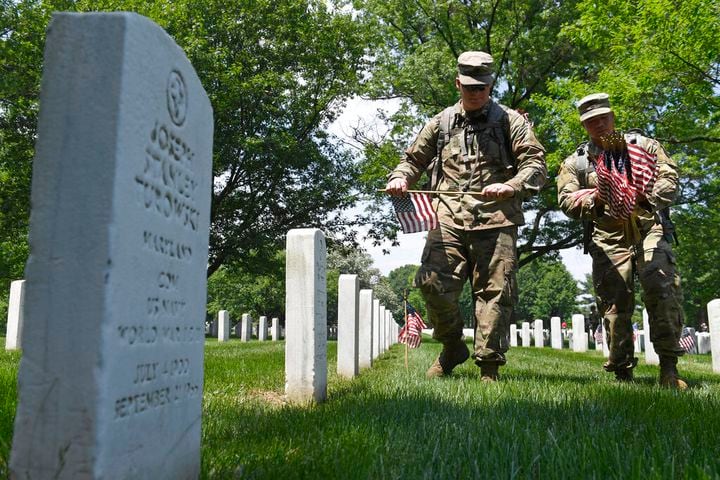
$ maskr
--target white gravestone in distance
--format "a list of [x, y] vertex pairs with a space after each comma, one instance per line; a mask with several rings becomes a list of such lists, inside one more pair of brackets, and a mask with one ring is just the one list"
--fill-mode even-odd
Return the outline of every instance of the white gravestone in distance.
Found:
[[337, 352], [337, 374], [347, 378], [354, 378], [358, 373], [358, 316], [359, 294], [359, 280], [357, 275], [344, 274], [339, 276], [338, 285], [338, 329]]
[[268, 322], [266, 316], [260, 316], [258, 326], [258, 341], [267, 341], [268, 337]]
[[218, 313], [218, 341], [223, 342], [228, 341], [230, 336], [230, 318], [228, 310], [220, 310]]
[[33, 168], [29, 259], [26, 266], [25, 327], [19, 377], [19, 398], [10, 464], [11, 478], [101, 478], [192, 479], [199, 478], [206, 276], [212, 172], [213, 119], [211, 106], [196, 74], [180, 48], [160, 27], [138, 14], [118, 13], [55, 13], [48, 29], [43, 67], [37, 142]]
[[378, 330], [377, 341], [378, 355], [382, 354], [385, 350], [384, 339], [384, 334], [386, 322], [385, 307], [384, 305], [380, 305], [379, 310], [379, 315]]
[[561, 326], [561, 318], [556, 316], [551, 317], [551, 347], [554, 349], [563, 349], [563, 344]]
[[572, 314], [572, 344], [574, 352], [586, 352], [588, 347], [587, 342], [587, 335], [585, 332], [585, 318], [583, 314]]
[[531, 342], [530, 323], [528, 322], [522, 322], [521, 339], [523, 348], [524, 347], [529, 347], [531, 346]]
[[252, 337], [252, 317], [248, 314], [242, 314], [241, 318], [240, 335], [241, 341], [246, 342], [250, 341]]
[[715, 299], [707, 304], [708, 318], [708, 322], [710, 337], [710, 344], [712, 360], [712, 368], [714, 373], [720, 373], [720, 299]]
[[534, 322], [534, 346], [541, 348], [544, 346], [543, 329], [543, 321], [540, 319], [536, 319]]
[[358, 363], [360, 369], [371, 367], [373, 358], [372, 355], [372, 329], [374, 321], [373, 316], [373, 307], [374, 303], [373, 294], [373, 290], [369, 289], [364, 289], [359, 291], [359, 303], [358, 308], [359, 312], [358, 325]]
[[21, 348], [22, 335], [24, 319], [23, 313], [25, 290], [25, 280], [19, 280], [11, 282], [11, 286], [9, 299], [5, 349], [8, 350], [17, 350]]
[[373, 312], [372, 343], [372, 356], [373, 360], [377, 358], [380, 354], [379, 347], [380, 323], [380, 300], [374, 297], [373, 302]]
[[517, 326], [514, 322], [510, 326], [510, 347], [514, 347], [518, 346], [517, 335]]
[[645, 363], [649, 365], [659, 365], [659, 357], [656, 352], [653, 344], [651, 340], [651, 336], [652, 332], [650, 328], [649, 321], [649, 317], [646, 309], [643, 309], [643, 329], [645, 333], [644, 339], [645, 355]]
[[325, 237], [319, 229], [291, 229], [287, 235], [286, 248], [286, 353], [285, 360], [286, 382], [286, 395], [291, 402], [304, 403], [313, 401], [322, 402], [327, 398], [327, 376], [326, 251]]
[[280, 327], [280, 323], [278, 318], [272, 318], [271, 329], [271, 340], [274, 341], [279, 341], [281, 336], [280, 331], [281, 331]]
[[711, 352], [711, 338], [709, 332], [697, 332], [697, 348], [698, 354], [707, 354]]

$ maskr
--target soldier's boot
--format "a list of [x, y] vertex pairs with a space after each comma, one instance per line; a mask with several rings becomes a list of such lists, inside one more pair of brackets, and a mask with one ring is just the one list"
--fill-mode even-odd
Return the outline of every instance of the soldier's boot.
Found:
[[443, 349], [438, 357], [425, 374], [427, 378], [432, 378], [450, 375], [454, 367], [463, 363], [469, 358], [469, 350], [463, 341], [459, 339], [447, 343], [443, 345]]
[[660, 355], [659, 359], [660, 361], [660, 373], [659, 382], [662, 387], [680, 390], [685, 390], [689, 387], [684, 380], [680, 379], [677, 369], [677, 357], [672, 356]]
[[498, 371], [499, 369], [499, 364], [495, 362], [483, 362], [479, 364], [481, 371], [481, 381], [488, 383], [493, 383], [498, 381], [499, 375]]
[[631, 368], [627, 369], [616, 370], [615, 373], [616, 380], [619, 382], [633, 382], [634, 378], [633, 370], [634, 369]]
[[633, 368], [637, 365], [638, 359], [633, 357], [631, 360], [622, 364], [618, 365], [608, 361], [603, 365], [604, 369], [609, 372], [613, 372], [617, 381], [622, 382], [630, 382], [634, 381], [634, 377]]

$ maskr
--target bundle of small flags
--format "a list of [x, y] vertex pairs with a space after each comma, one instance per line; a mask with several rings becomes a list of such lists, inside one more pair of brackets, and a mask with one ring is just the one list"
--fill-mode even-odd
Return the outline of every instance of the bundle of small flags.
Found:
[[407, 345], [411, 348], [417, 348], [421, 342], [421, 336], [422, 330], [426, 328], [426, 326], [418, 312], [408, 303], [405, 324], [401, 329], [398, 336], [398, 341]]
[[598, 178], [598, 191], [600, 199], [608, 206], [608, 215], [618, 219], [629, 219], [636, 205], [639, 195], [647, 196], [651, 193], [657, 174], [657, 156], [649, 153], [639, 145], [626, 142], [623, 134], [619, 132], [613, 132], [601, 138], [603, 151], [596, 162], [595, 168]]
[[403, 233], [412, 233], [431, 230], [438, 227], [438, 221], [436, 213], [432, 206], [432, 201], [430, 195], [426, 193], [409, 193], [401, 197], [390, 196], [397, 217], [402, 229]]

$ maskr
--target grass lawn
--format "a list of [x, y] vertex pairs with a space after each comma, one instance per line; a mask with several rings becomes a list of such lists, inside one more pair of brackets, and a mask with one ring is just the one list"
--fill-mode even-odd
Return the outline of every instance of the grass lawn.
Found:
[[[336, 343], [329, 342], [329, 378], [328, 401], [322, 405], [296, 406], [284, 402], [284, 343], [206, 342], [202, 451], [202, 477], [212, 479], [253, 478], [426, 478], [430, 479], [459, 478], [720, 478], [720, 375], [713, 375], [709, 356], [687, 356], [680, 360], [680, 371], [692, 386], [688, 392], [668, 391], [655, 386], [658, 367], [638, 366], [635, 384], [619, 384], [601, 370], [602, 354], [515, 347], [508, 354], [508, 365], [501, 370], [502, 382], [487, 385], [479, 381], [479, 369], [470, 362], [458, 367], [453, 377], [428, 381], [423, 373], [440, 350], [440, 345], [426, 338], [419, 349], [410, 351], [410, 372], [404, 370], [404, 346], [396, 345], [352, 382], [335, 376]], [[0, 358], [0, 478], [6, 467], [14, 413], [16, 369], [19, 355], [2, 352]]]

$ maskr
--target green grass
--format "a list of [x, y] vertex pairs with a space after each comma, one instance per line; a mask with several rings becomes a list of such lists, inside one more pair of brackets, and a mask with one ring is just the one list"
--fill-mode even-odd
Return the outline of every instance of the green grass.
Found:
[[7, 464], [9, 457], [15, 412], [17, 392], [16, 384], [17, 372], [20, 356], [19, 352], [8, 352], [4, 350], [5, 344], [5, 337], [0, 337], [0, 478], [6, 478], [8, 474]]
[[[420, 349], [410, 351], [410, 370], [404, 371], [404, 346], [395, 346], [352, 382], [335, 376], [336, 343], [329, 343], [329, 395], [325, 404], [300, 406], [284, 403], [284, 343], [208, 342], [206, 346], [204, 407], [202, 445], [202, 477], [210, 479], [255, 478], [449, 478], [720, 478], [720, 375], [713, 375], [709, 356], [687, 356], [680, 360], [680, 371], [692, 386], [688, 392], [667, 391], [656, 386], [657, 367], [638, 366], [635, 384], [618, 384], [600, 368], [604, 360], [599, 353], [578, 354], [565, 350], [514, 348], [508, 353], [508, 365], [501, 370], [502, 381], [492, 385], [480, 382], [477, 367], [466, 361], [452, 377], [427, 381], [423, 373], [438, 353], [441, 345], [425, 339]], [[7, 458], [13, 401], [3, 401], [0, 472]], [[1, 388], [13, 383], [18, 356], [0, 354]]]

